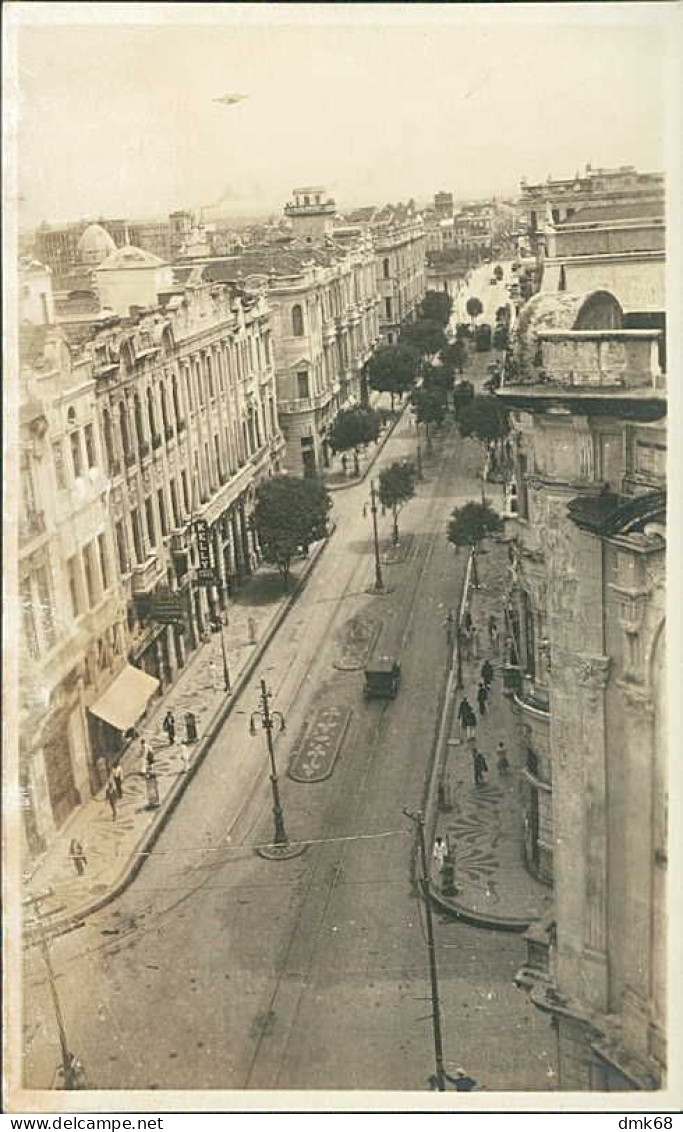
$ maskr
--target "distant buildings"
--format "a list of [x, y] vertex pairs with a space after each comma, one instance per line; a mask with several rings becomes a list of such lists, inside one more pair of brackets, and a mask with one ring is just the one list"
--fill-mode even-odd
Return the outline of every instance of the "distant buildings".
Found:
[[497, 394], [514, 417], [519, 515], [515, 525], [506, 620], [506, 671], [526, 736], [525, 835], [528, 868], [555, 887], [555, 914], [527, 932], [529, 960], [519, 979], [532, 987], [533, 1002], [552, 1015], [558, 1036], [560, 1089], [613, 1091], [662, 1087], [666, 1071], [666, 979], [667, 765], [665, 624], [666, 602], [666, 379], [660, 368], [657, 331], [625, 329], [618, 299], [604, 291], [580, 293], [538, 293], [522, 308], [516, 329], [517, 377], [507, 380]]
[[438, 219], [446, 219], [453, 216], [454, 210], [454, 198], [452, 192], [440, 191], [435, 194], [434, 199], [434, 211]]

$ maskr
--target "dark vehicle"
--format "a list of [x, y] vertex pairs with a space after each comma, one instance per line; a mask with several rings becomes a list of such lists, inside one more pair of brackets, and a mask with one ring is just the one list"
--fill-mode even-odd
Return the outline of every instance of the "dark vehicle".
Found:
[[476, 328], [475, 347], [478, 352], [484, 352], [491, 350], [492, 336], [492, 332], [490, 324], [481, 324]]
[[374, 659], [365, 670], [365, 681], [364, 694], [366, 699], [375, 698], [396, 698], [400, 687], [401, 677], [401, 666], [395, 657], [382, 656]]

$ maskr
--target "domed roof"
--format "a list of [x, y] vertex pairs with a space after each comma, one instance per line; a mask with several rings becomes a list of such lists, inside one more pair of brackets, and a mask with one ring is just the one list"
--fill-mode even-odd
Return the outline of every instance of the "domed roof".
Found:
[[115, 270], [135, 268], [148, 268], [164, 266], [164, 261], [153, 254], [133, 245], [126, 245], [113, 251], [99, 266], [98, 270]]
[[79, 259], [83, 262], [98, 264], [116, 250], [115, 242], [109, 233], [99, 224], [91, 224], [85, 230], [78, 241], [77, 250]]
[[623, 325], [623, 311], [615, 296], [603, 290], [582, 293], [564, 292], [539, 292], [527, 301], [521, 309], [514, 331], [515, 355], [523, 369], [534, 364], [538, 337], [544, 330], [559, 329], [573, 330], [584, 329], [620, 329]]

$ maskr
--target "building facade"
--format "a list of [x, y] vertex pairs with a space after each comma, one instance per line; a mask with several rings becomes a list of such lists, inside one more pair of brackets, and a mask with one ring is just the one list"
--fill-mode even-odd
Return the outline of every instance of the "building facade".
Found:
[[609, 1091], [661, 1087], [666, 1074], [666, 703], [665, 684], [666, 500], [666, 392], [655, 331], [623, 329], [623, 312], [612, 294], [576, 295], [538, 296], [531, 303], [537, 315], [524, 312], [517, 330], [521, 372], [496, 393], [513, 414], [517, 454], [517, 507], [507, 609], [507, 662], [526, 739], [527, 759], [524, 775], [526, 855], [529, 868], [555, 887], [555, 913], [528, 933], [529, 963], [519, 980], [531, 985], [534, 1002], [552, 1016], [557, 1035], [560, 1088]]
[[[77, 805], [97, 787], [99, 780], [89, 731], [88, 708], [126, 666], [126, 612], [117, 572], [107, 507], [109, 486], [98, 426], [95, 381], [88, 358], [74, 358], [62, 331], [52, 325], [23, 323], [21, 344], [19, 464], [21, 494], [19, 522], [19, 593], [21, 610], [19, 754], [24, 814], [25, 851], [28, 858], [43, 851]], [[154, 683], [149, 682], [146, 695], [154, 694]]]
[[421, 217], [416, 216], [400, 220], [391, 220], [375, 223], [371, 227], [377, 266], [377, 286], [380, 298], [379, 311], [379, 326], [382, 344], [392, 344], [398, 341], [401, 323], [415, 319], [426, 290], [425, 261], [426, 251], [426, 239], [425, 228]]

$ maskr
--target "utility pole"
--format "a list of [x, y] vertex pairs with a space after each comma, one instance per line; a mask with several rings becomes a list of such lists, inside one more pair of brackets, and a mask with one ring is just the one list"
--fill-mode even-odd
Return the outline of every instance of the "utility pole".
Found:
[[374, 481], [371, 481], [370, 489], [371, 491], [371, 510], [373, 523], [375, 566], [375, 592], [384, 592], [384, 586], [381, 569], [380, 559], [377, 514], [376, 494]]
[[431, 985], [432, 1013], [435, 1056], [438, 1091], [446, 1091], [438, 982], [434, 937], [430, 896], [430, 888], [424, 826], [424, 817], [421, 811], [413, 813], [404, 807], [403, 812], [417, 827], [422, 869], [422, 875], [420, 882], [424, 900]]
[[270, 762], [270, 776], [273, 798], [274, 832], [274, 845], [286, 847], [290, 844], [285, 829], [284, 817], [280, 800], [272, 734], [275, 721], [279, 719], [280, 731], [285, 731], [285, 720], [280, 712], [270, 710], [269, 705], [270, 694], [267, 689], [265, 679], [260, 680], [262, 710], [251, 713], [250, 730], [252, 735], [256, 735], [256, 718], [260, 718], [262, 727], [265, 731]]
[[23, 902], [25, 906], [35, 906], [35, 923], [38, 927], [40, 948], [45, 965], [53, 1004], [59, 1037], [61, 1054], [61, 1066], [65, 1090], [69, 1090], [83, 1087], [78, 1074], [83, 1072], [75, 1055], [70, 1052], [54, 972], [51, 961], [49, 946], [42, 921], [40, 905], [43, 901], [54, 894], [50, 888], [45, 892], [36, 896], [26, 898]]

